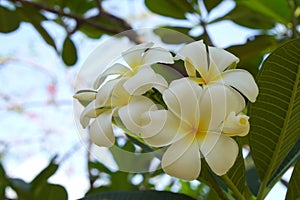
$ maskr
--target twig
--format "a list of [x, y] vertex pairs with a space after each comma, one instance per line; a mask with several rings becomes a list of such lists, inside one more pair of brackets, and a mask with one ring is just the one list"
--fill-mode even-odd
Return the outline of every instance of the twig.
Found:
[[241, 200], [245, 200], [245, 198], [240, 192], [237, 187], [233, 184], [229, 177], [226, 174], [220, 177], [223, 182], [232, 190], [233, 194], [236, 198], [236, 199]]
[[207, 31], [206, 24], [202, 19], [201, 21], [201, 25], [203, 29], [203, 37], [206, 44], [210, 46], [214, 46], [214, 45]]
[[[12, 0], [13, 2], [22, 4], [36, 9], [50, 12], [58, 15], [62, 17], [65, 17], [73, 19], [77, 22], [77, 24], [76, 28], [79, 28], [81, 24], [86, 24], [90, 25], [99, 30], [112, 34], [119, 34], [121, 30], [114, 29], [101, 24], [94, 21], [93, 18], [85, 18], [79, 15], [71, 13], [64, 12], [64, 11], [60, 9], [56, 9], [45, 5], [36, 3], [31, 1], [21, 0]], [[136, 43], [140, 43], [141, 42], [137, 34], [133, 31], [131, 26], [124, 20], [117, 17], [107, 12], [97, 3], [98, 8], [101, 9], [100, 14], [99, 16], [104, 17], [114, 22], [120, 26], [124, 31], [126, 30], [132, 30], [127, 33], [126, 33], [122, 35], [126, 36], [132, 41]], [[74, 33], [76, 29], [72, 31], [69, 33]]]
[[296, 13], [295, 13], [297, 8], [295, 0], [289, 0], [288, 3], [289, 1], [289, 5], [291, 9], [291, 13], [292, 29], [292, 38], [296, 38], [298, 37], [297, 26], [297, 18]]

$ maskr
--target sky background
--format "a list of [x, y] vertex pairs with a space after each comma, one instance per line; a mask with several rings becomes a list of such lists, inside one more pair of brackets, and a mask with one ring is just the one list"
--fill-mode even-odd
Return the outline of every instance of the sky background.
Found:
[[[0, 34], [0, 157], [9, 176], [16, 177], [29, 181], [45, 167], [53, 156], [57, 154], [61, 165], [57, 173], [50, 178], [51, 182], [64, 185], [68, 191], [70, 200], [82, 197], [88, 188], [88, 184], [86, 164], [86, 148], [74, 122], [73, 97], [77, 74], [90, 53], [110, 37], [105, 37], [98, 40], [92, 40], [77, 32], [73, 37], [78, 48], [79, 60], [73, 68], [66, 68], [60, 58], [51, 47], [47, 45], [30, 25], [23, 23], [17, 31], [7, 34]], [[142, 0], [132, 0], [120, 1], [108, 0], [103, 3], [104, 8], [118, 16], [127, 19], [134, 28], [152, 28], [157, 25], [178, 23], [187, 24], [186, 22], [173, 21], [150, 13], [145, 7]], [[226, 47], [233, 44], [239, 44], [245, 42], [247, 38], [256, 31], [252, 30], [241, 28], [230, 22], [224, 22], [208, 27], [208, 31], [217, 47]], [[54, 38], [60, 47], [65, 36], [64, 31], [50, 22], [43, 24]], [[279, 183], [265, 199], [285, 199], [285, 190]], [[217, 10], [207, 17], [209, 19], [229, 10], [235, 5], [226, 0]], [[201, 32], [201, 28], [197, 27], [192, 32]], [[288, 179], [291, 174], [290, 170], [284, 177]], [[13, 195], [12, 191], [7, 192]]]

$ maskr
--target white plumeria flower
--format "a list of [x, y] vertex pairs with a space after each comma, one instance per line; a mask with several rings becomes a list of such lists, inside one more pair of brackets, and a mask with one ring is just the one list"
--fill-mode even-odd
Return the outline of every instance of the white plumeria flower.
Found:
[[[115, 141], [113, 130], [112, 119], [114, 116], [118, 116], [128, 129], [128, 130], [136, 134], [140, 126], [140, 116], [139, 114], [153, 109], [157, 109], [155, 104], [151, 100], [144, 96], [138, 95], [145, 92], [153, 87], [164, 90], [167, 86], [167, 82], [163, 79], [159, 82], [152, 78], [156, 76], [153, 70], [149, 68], [150, 69], [142, 69], [148, 72], [148, 79], [140, 79], [144, 72], [139, 72], [134, 76], [130, 78], [124, 77], [108, 81], [100, 87], [94, 100], [87, 105], [80, 117], [80, 122], [84, 128], [88, 126], [91, 118], [96, 118], [90, 125], [90, 137], [92, 142], [99, 146], [111, 147]], [[125, 82], [127, 81], [126, 85], [129, 89], [125, 90]]]
[[[151, 64], [160, 63], [170, 64], [174, 63], [173, 57], [171, 53], [167, 50], [163, 48], [159, 47], [153, 47], [154, 43], [150, 42], [148, 43], [143, 43], [135, 46], [122, 53], [123, 58], [128, 65], [128, 67], [120, 63], [116, 63], [104, 71], [97, 79], [94, 84], [94, 88], [98, 88], [105, 80], [108, 76], [113, 75], [117, 75], [126, 76], [130, 77], [134, 75], [142, 68], [150, 68]], [[161, 75], [157, 74], [158, 79], [162, 79]]]
[[[228, 52], [223, 49], [214, 47], [208, 47], [208, 53], [207, 53], [205, 44], [201, 41], [197, 41], [188, 44], [182, 47], [179, 51], [175, 57], [175, 59], [179, 59], [184, 60], [186, 70], [189, 76], [190, 77], [197, 82], [203, 85], [203, 86], [210, 85], [217, 83], [232, 87], [236, 89], [240, 92], [252, 102], [255, 102], [256, 98], [258, 95], [258, 88], [256, 84], [254, 79], [250, 73], [245, 70], [239, 69], [234, 69], [226, 70], [231, 64], [235, 64], [239, 62], [238, 58], [232, 54]], [[199, 73], [200, 77], [197, 76], [197, 72]]]
[[[238, 154], [238, 144], [230, 137], [234, 134], [231, 132], [230, 136], [222, 133], [225, 119], [231, 121], [230, 112], [239, 113], [245, 108], [245, 102], [243, 97], [235, 90], [230, 87], [227, 87], [221, 84], [217, 84], [203, 88], [188, 78], [182, 78], [171, 83], [168, 89], [164, 91], [163, 98], [169, 110], [154, 110], [145, 112], [142, 116], [141, 136], [147, 144], [156, 147], [162, 147], [169, 146], [162, 158], [162, 168], [168, 174], [186, 180], [194, 180], [199, 176], [201, 168], [201, 157], [204, 157], [211, 169], [218, 175], [223, 175], [231, 168], [235, 161]], [[235, 129], [237, 136], [241, 133]], [[231, 126], [235, 126], [234, 122]]]
[[231, 112], [227, 117], [224, 123], [224, 126], [222, 132], [227, 135], [230, 136], [244, 136], [248, 134], [250, 129], [249, 118], [247, 115], [241, 114], [236, 115], [236, 113], [235, 112]]

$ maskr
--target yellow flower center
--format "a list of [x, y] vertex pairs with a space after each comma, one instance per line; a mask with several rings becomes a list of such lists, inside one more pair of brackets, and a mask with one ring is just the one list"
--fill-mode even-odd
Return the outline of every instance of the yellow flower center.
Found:
[[239, 123], [243, 125], [247, 124], [247, 119], [243, 118], [240, 118], [239, 122], [241, 122]]
[[208, 132], [200, 129], [198, 129], [195, 136], [197, 139], [203, 140], [205, 137], [207, 133]]
[[200, 120], [199, 124], [197, 125], [199, 126], [194, 127], [194, 131], [195, 135], [196, 138], [201, 140], [205, 138], [206, 134], [207, 134], [208, 124], [207, 120]]

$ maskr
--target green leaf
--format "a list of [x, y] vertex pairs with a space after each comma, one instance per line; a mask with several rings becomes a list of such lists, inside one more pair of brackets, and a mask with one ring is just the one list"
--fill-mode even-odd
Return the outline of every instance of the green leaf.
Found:
[[112, 172], [102, 163], [97, 161], [89, 161], [88, 165], [89, 169], [97, 169], [100, 173], [103, 172], [109, 174]]
[[99, 39], [104, 33], [104, 32], [88, 24], [82, 24], [79, 29], [79, 30], [87, 36], [94, 39]]
[[0, 164], [0, 199], [5, 199], [5, 191], [6, 187], [9, 183], [7, 179], [6, 174], [4, 167], [3, 168], [1, 161]]
[[188, 35], [190, 28], [181, 27], [177, 27], [165, 26], [166, 27], [161, 27], [154, 29], [154, 33], [158, 35], [162, 40], [164, 43], [169, 44], [174, 44], [189, 43], [194, 41], [195, 40]]
[[173, 199], [180, 200], [194, 200], [194, 199], [190, 197], [183, 194], [175, 193], [164, 191], [156, 191], [147, 190], [143, 191], [112, 191], [89, 195], [81, 199], [82, 200], [97, 200], [101, 199], [110, 200], [137, 200], [141, 199], [146, 200], [154, 200], [152, 199], [159, 200], [175, 200]]
[[45, 41], [45, 42], [51, 46], [56, 50], [57, 50], [57, 48], [54, 40], [50, 34], [48, 32], [41, 24], [34, 21], [31, 22], [32, 24], [39, 33], [41, 36]]
[[204, 0], [204, 3], [207, 10], [209, 12], [216, 7], [216, 6], [222, 2], [222, 0]]
[[158, 0], [145, 0], [145, 4], [149, 10], [160, 15], [163, 15], [169, 17], [180, 19], [184, 19], [186, 18], [185, 15], [187, 13], [191, 13], [195, 12], [195, 11], [192, 4], [185, 0], [178, 1], [176, 0], [167, 0], [169, 1], [163, 0], [164, 1]]
[[22, 7], [17, 7], [16, 10], [18, 14], [22, 21], [28, 22], [31, 23], [32, 21], [39, 22], [47, 20], [47, 19], [38, 9], [34, 9], [34, 8], [23, 5]]
[[30, 200], [32, 199], [31, 188], [30, 184], [26, 183], [24, 180], [17, 178], [9, 178], [9, 185], [17, 194], [19, 199]]
[[222, 20], [231, 20], [236, 23], [242, 26], [245, 26], [254, 29], [269, 29], [273, 28], [276, 22], [276, 20], [259, 12], [255, 9], [250, 8], [240, 3], [241, 4], [237, 4], [235, 8], [229, 13], [223, 17], [216, 20], [217, 21], [212, 21], [214, 22]]
[[[79, 24], [79, 30], [91, 38], [96, 39], [100, 38], [103, 34], [106, 34], [111, 35], [113, 31], [114, 32], [118, 33], [119, 32], [125, 31], [124, 27], [120, 26], [120, 24], [119, 23], [115, 23], [115, 21], [111, 20], [111, 18], [104, 14], [100, 15], [94, 16], [87, 19], [89, 22], [90, 23]], [[111, 30], [112, 31], [106, 31], [105, 29], [101, 28], [97, 28], [97, 25], [101, 25], [101, 27], [104, 27]]]
[[67, 36], [64, 41], [63, 46], [62, 53], [62, 57], [64, 62], [67, 66], [71, 66], [75, 64], [77, 61], [77, 52], [75, 44], [73, 42], [69, 36]]
[[36, 30], [44, 40], [45, 42], [51, 46], [57, 51], [57, 48], [54, 40], [52, 37], [45, 28], [41, 25], [42, 21], [47, 20], [47, 18], [36, 9], [34, 9], [30, 7], [22, 6], [24, 7], [17, 8], [17, 10], [19, 15], [23, 20], [32, 24]]
[[218, 195], [220, 199], [226, 199], [224, 190], [222, 189], [226, 189], [226, 188], [222, 182], [220, 182], [218, 178], [211, 171], [208, 165], [204, 159], [202, 159], [201, 162], [201, 170], [200, 175], [198, 178], [198, 179], [200, 182], [205, 184]]
[[244, 44], [236, 45], [228, 47], [226, 50], [232, 53], [237, 56], [240, 60], [238, 64], [238, 68], [246, 69], [248, 71], [254, 76], [256, 76], [258, 72], [259, 68], [259, 66], [265, 54], [270, 52], [271, 51], [278, 45], [276, 41], [275, 37], [266, 35], [258, 35], [256, 36], [251, 38]]
[[234, 164], [231, 169], [227, 172], [227, 175], [235, 186], [236, 187], [237, 187], [240, 192], [243, 193], [245, 188], [245, 182], [246, 184], [245, 177], [245, 169], [244, 160], [242, 155], [242, 151], [241, 148], [240, 148], [238, 156]]
[[251, 10], [261, 14], [270, 19], [272, 19], [276, 22], [282, 23], [287, 25], [290, 22], [291, 18], [291, 10], [289, 4], [287, 0], [275, 0], [277, 1], [271, 0], [254, 0], [248, 1], [242, 0], [238, 0], [237, 3], [239, 5], [243, 5], [251, 9]]
[[45, 184], [40, 184], [36, 191], [35, 190], [34, 200], [42, 200], [40, 199], [47, 200], [66, 200], [68, 199], [68, 195], [66, 190], [63, 186], [55, 184], [43, 183]]
[[19, 17], [16, 13], [15, 11], [12, 11], [0, 6], [0, 32], [7, 33], [11, 32], [17, 29], [18, 29], [19, 25], [20, 25], [20, 21]]
[[163, 64], [157, 63], [159, 64], [155, 64], [151, 65], [151, 68], [157, 73], [163, 76], [168, 83], [171, 83], [172, 81], [183, 77], [183, 75], [181, 74], [175, 69], [171, 66], [164, 64]]
[[294, 168], [291, 178], [289, 182], [288, 189], [286, 196], [286, 200], [295, 200], [300, 198], [300, 187], [299, 183], [300, 177], [300, 158], [295, 165]]
[[249, 169], [246, 172], [246, 177], [247, 185], [252, 193], [256, 195], [257, 195], [259, 189], [260, 183], [259, 176], [255, 167], [253, 167]]
[[47, 182], [48, 178], [52, 176], [57, 170], [59, 166], [56, 164], [54, 162], [55, 156], [46, 167], [32, 180], [30, 184], [33, 190], [39, 186], [40, 184], [45, 183]]
[[85, 0], [78, 0], [74, 1], [65, 1], [65, 6], [69, 8], [70, 9], [72, 13], [80, 14], [84, 14], [85, 13], [89, 10], [96, 7], [95, 2], [97, 1]]
[[117, 163], [119, 170], [135, 173], [136, 172], [146, 172], [149, 170], [149, 166], [151, 162], [155, 157], [155, 154], [149, 153], [135, 153], [134, 146], [131, 142], [127, 142], [125, 146], [121, 148], [115, 145], [110, 148], [110, 151], [112, 154], [116, 163]]
[[274, 184], [277, 183], [277, 182], [290, 167], [295, 164], [295, 163], [300, 157], [300, 150], [299, 152], [300, 146], [300, 139], [298, 139], [298, 141], [291, 150], [280, 165], [278, 169], [274, 175], [268, 183], [269, 187], [273, 187]]
[[277, 49], [266, 59], [258, 76], [258, 85], [260, 92], [256, 103], [250, 105], [249, 110], [251, 128], [250, 131], [250, 147], [252, 156], [262, 183], [259, 194], [261, 199], [262, 197], [267, 183], [277, 170], [284, 159], [295, 144], [300, 136], [300, 114], [299, 116], [300, 105], [300, 38], [289, 42]]

